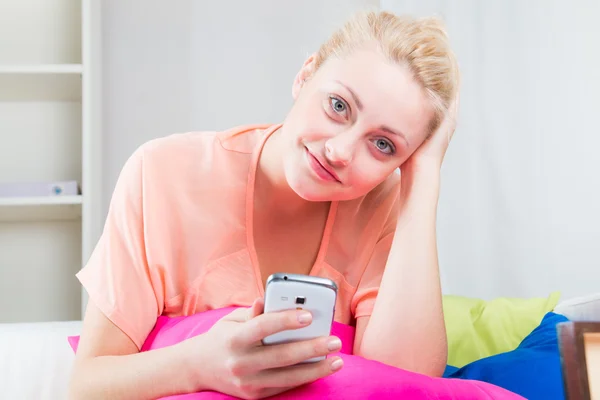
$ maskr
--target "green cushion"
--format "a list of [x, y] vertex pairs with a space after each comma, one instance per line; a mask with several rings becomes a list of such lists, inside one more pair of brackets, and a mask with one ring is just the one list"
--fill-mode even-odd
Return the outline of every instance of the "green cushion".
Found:
[[490, 356], [514, 350], [527, 335], [539, 325], [545, 314], [553, 310], [560, 298], [560, 292], [553, 292], [548, 298], [497, 298], [489, 301], [452, 295], [446, 295], [442, 298], [448, 339], [448, 364], [459, 368], [471, 362]]

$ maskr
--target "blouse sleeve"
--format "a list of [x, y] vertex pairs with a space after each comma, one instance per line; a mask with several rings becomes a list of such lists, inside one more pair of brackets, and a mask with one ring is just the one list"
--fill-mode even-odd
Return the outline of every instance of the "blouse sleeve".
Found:
[[382, 277], [390, 250], [394, 235], [393, 231], [379, 240], [375, 246], [372, 256], [364, 272], [356, 292], [352, 299], [351, 308], [354, 318], [357, 318], [371, 315], [379, 289]]
[[86, 290], [92, 302], [141, 349], [146, 338], [154, 326], [163, 309], [164, 285], [160, 274], [148, 265], [145, 244], [144, 183], [144, 158], [142, 145], [126, 162], [117, 181], [102, 234], [86, 265], [78, 272], [77, 277]]
[[390, 205], [389, 212], [381, 230], [377, 231], [377, 239], [374, 246], [366, 267], [359, 282], [357, 289], [352, 299], [351, 306], [351, 311], [355, 319], [362, 317], [371, 315], [379, 290], [383, 274], [391, 248], [395, 233], [399, 209], [399, 204], [398, 197], [399, 191], [395, 191], [388, 199]]

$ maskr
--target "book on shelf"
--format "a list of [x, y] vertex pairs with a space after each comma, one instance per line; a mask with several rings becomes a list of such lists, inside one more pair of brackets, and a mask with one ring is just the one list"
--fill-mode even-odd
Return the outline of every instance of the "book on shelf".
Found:
[[50, 182], [16, 182], [0, 183], [0, 197], [16, 197], [61, 196], [72, 196], [81, 194], [79, 186], [76, 181], [54, 181]]

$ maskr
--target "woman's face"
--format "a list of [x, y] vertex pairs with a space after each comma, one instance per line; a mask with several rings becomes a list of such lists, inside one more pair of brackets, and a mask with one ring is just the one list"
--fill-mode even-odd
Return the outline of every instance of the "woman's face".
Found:
[[428, 134], [427, 127], [433, 114], [421, 86], [414, 80], [407, 68], [387, 62], [377, 51], [356, 51], [342, 59], [331, 57], [313, 74], [313, 57], [308, 59], [294, 82], [293, 91], [295, 102], [282, 127], [284, 169], [286, 178], [291, 188], [302, 198], [312, 201], [350, 200], [366, 194], [390, 176], [421, 144]]

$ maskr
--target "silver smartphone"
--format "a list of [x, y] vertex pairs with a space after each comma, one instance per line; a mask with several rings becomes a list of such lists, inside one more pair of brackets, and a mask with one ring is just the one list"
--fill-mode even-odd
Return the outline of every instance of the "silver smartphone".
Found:
[[[277, 273], [270, 276], [267, 280], [265, 292], [264, 307], [264, 313], [295, 309], [301, 309], [309, 311], [312, 315], [312, 322], [308, 326], [298, 329], [282, 331], [264, 338], [263, 344], [268, 345], [286, 343], [316, 338], [330, 335], [334, 318], [338, 287], [332, 280], [326, 278], [296, 274]], [[315, 357], [304, 362], [318, 362], [326, 357]]]

